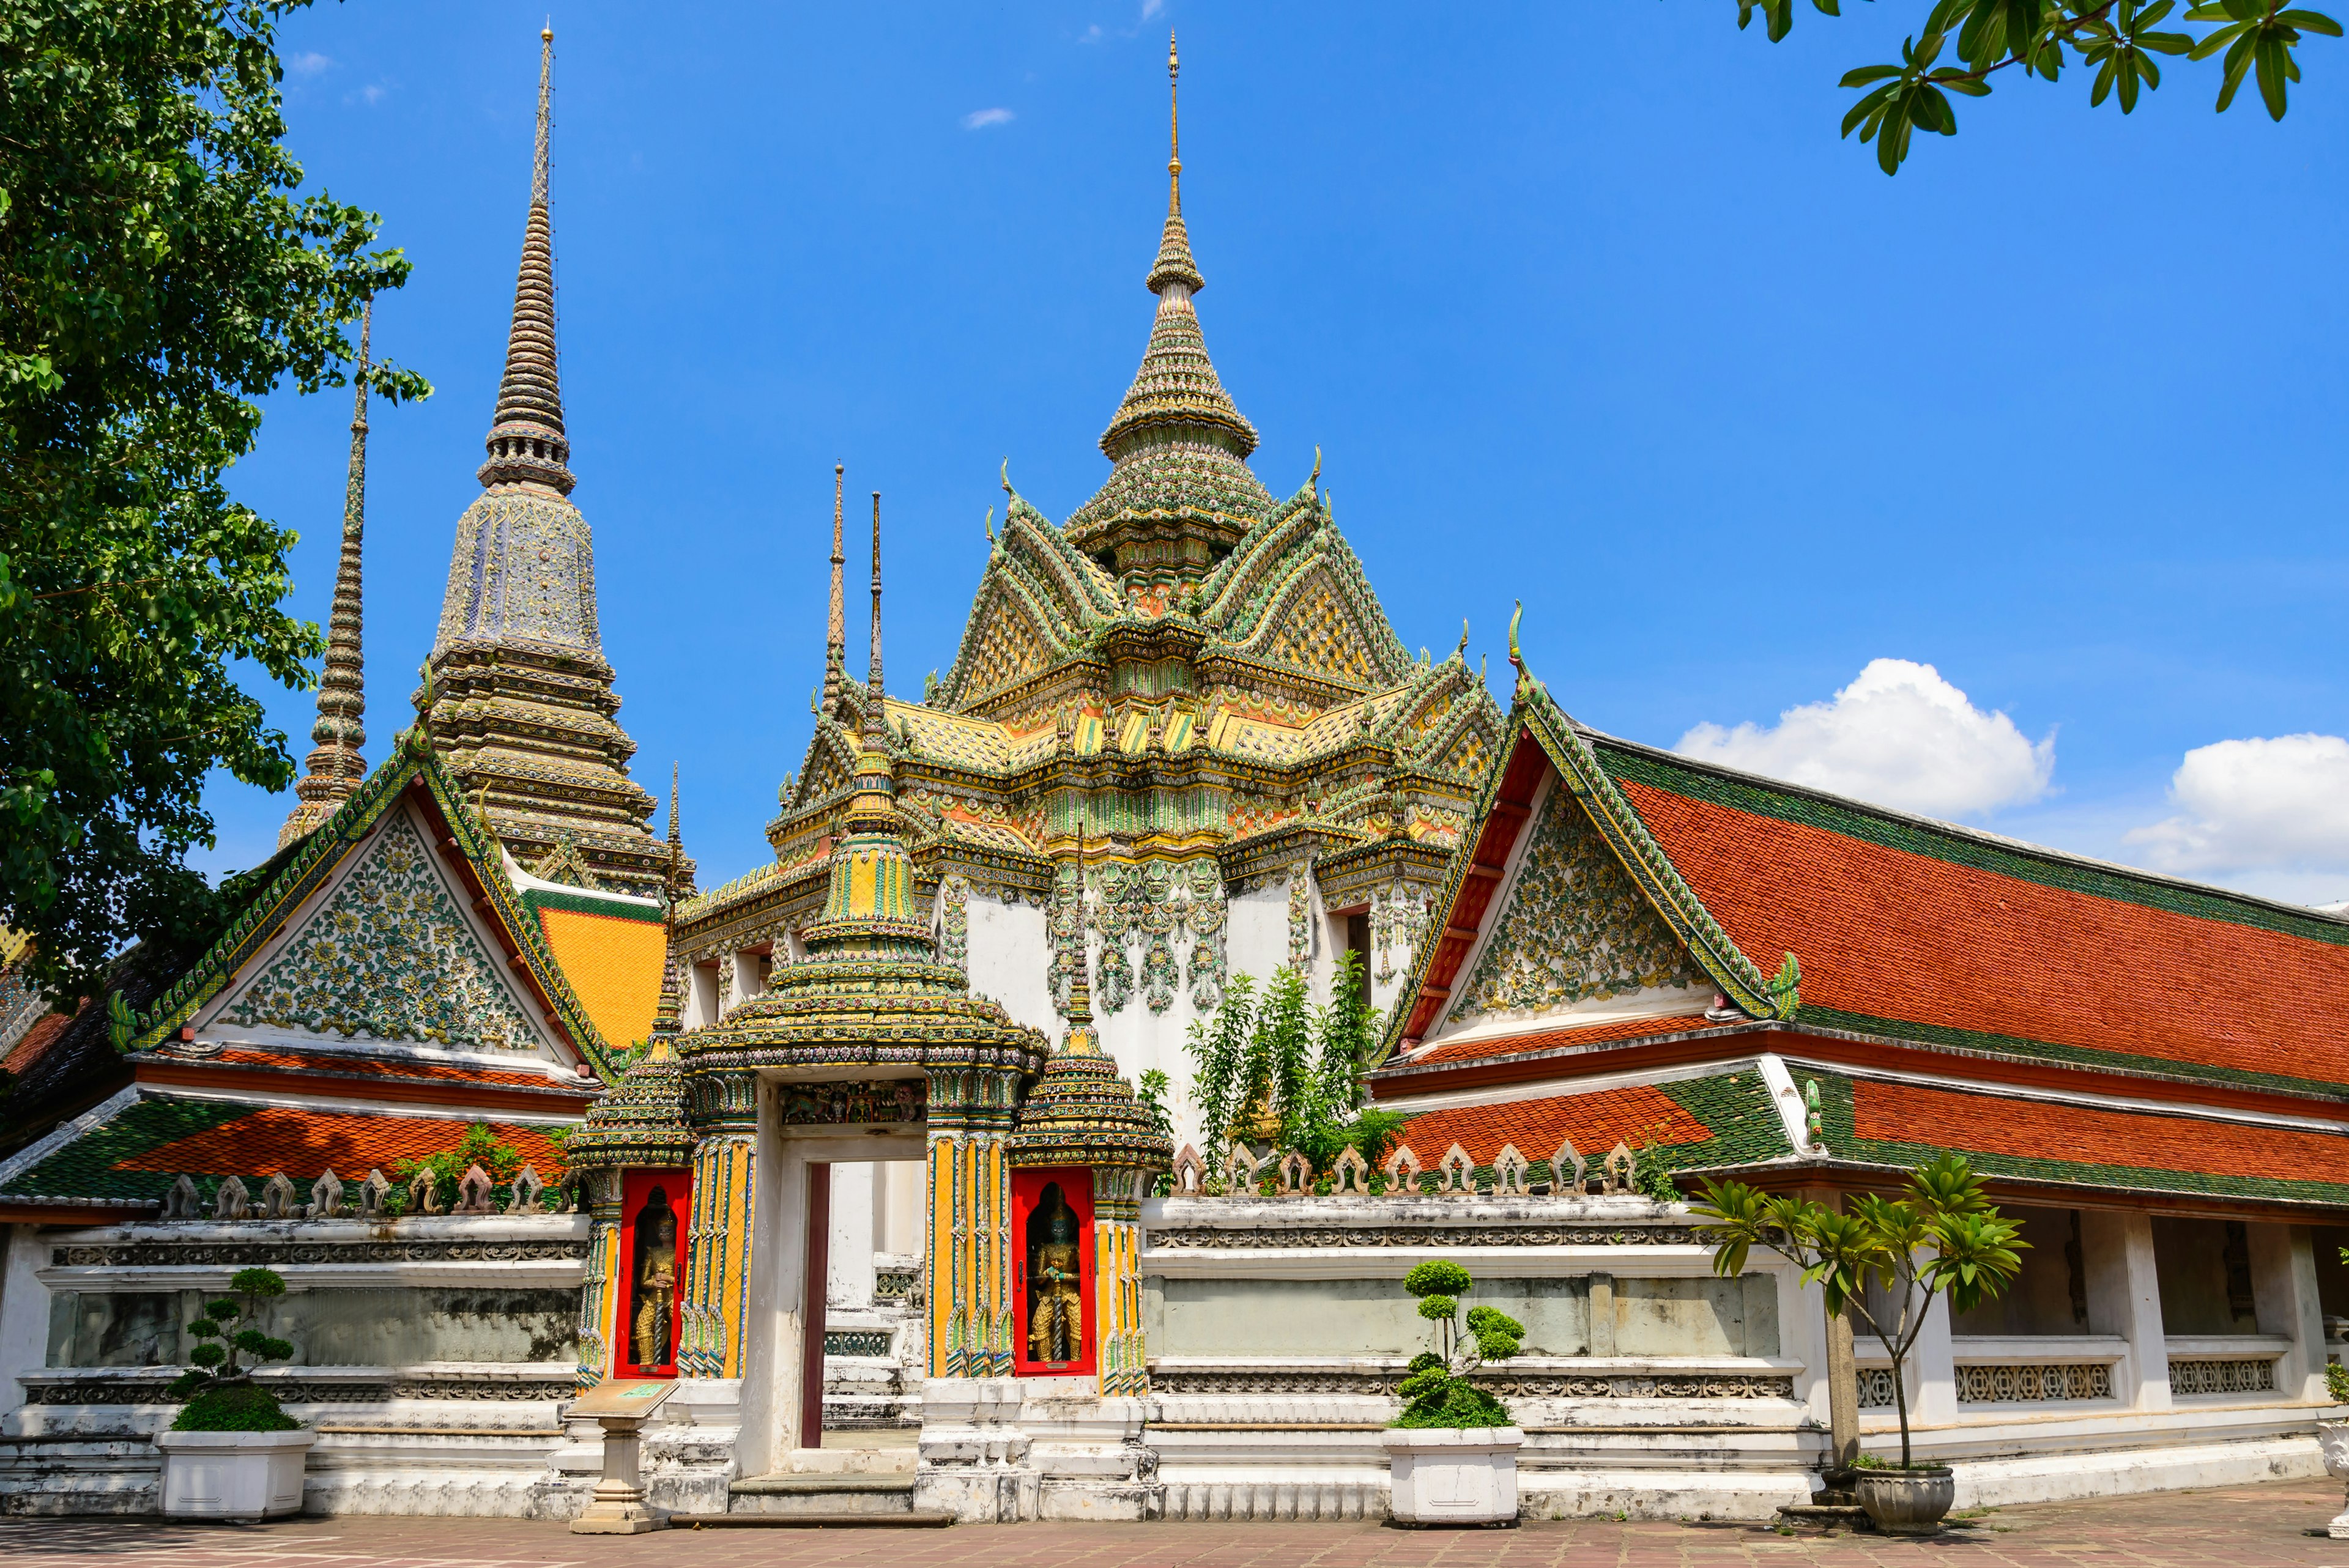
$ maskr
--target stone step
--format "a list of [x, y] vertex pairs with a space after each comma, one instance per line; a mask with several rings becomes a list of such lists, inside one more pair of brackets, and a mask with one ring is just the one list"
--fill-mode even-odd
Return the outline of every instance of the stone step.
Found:
[[730, 1485], [727, 1514], [795, 1517], [850, 1515], [903, 1520], [913, 1515], [915, 1480], [910, 1472], [833, 1473], [781, 1473], [739, 1480]]
[[871, 1512], [839, 1512], [811, 1510], [803, 1512], [730, 1512], [723, 1514], [672, 1513], [668, 1521], [670, 1528], [783, 1528], [804, 1529], [840, 1528], [944, 1528], [956, 1522], [953, 1514], [936, 1511]]

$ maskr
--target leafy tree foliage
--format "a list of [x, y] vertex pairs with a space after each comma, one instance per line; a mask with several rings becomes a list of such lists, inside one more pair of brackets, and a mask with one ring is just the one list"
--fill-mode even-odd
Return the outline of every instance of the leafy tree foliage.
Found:
[[[402, 284], [409, 265], [398, 252], [375, 249], [377, 217], [301, 188], [302, 170], [285, 151], [274, 21], [307, 0], [0, 0], [0, 921], [36, 937], [36, 979], [61, 998], [88, 991], [105, 960], [132, 937], [197, 942], [218, 923], [219, 896], [183, 862], [187, 850], [214, 841], [201, 792], [210, 770], [276, 789], [294, 776], [286, 741], [231, 676], [240, 660], [289, 687], [306, 687], [319, 632], [282, 614], [292, 534], [229, 498], [223, 470], [254, 446], [261, 396], [288, 382], [304, 392], [346, 383], [353, 352], [346, 330], [370, 294]], [[378, 364], [371, 387], [391, 400], [429, 392], [416, 375]]]
[[1910, 1172], [1907, 1195], [1859, 1194], [1842, 1212], [1806, 1197], [1769, 1196], [1738, 1181], [1706, 1181], [1703, 1202], [1695, 1206], [1700, 1237], [1713, 1247], [1713, 1269], [1723, 1278], [1737, 1277], [1756, 1244], [1800, 1266], [1805, 1282], [1822, 1284], [1827, 1315], [1852, 1312], [1886, 1348], [1901, 1431], [1901, 1467], [1911, 1462], [1910, 1430], [1903, 1375], [1905, 1357], [1920, 1335], [1933, 1295], [1948, 1292], [1952, 1308], [1961, 1313], [2002, 1292], [2020, 1271], [2021, 1231], [1987, 1200], [1982, 1181], [1961, 1154], [1947, 1153]]
[[1302, 1152], [1318, 1171], [1328, 1172], [1350, 1144], [1375, 1166], [1406, 1119], [1396, 1113], [1361, 1109], [1365, 1081], [1376, 1044], [1378, 1015], [1362, 1001], [1361, 955], [1349, 951], [1332, 979], [1330, 1001], [1316, 1007], [1300, 971], [1284, 966], [1259, 990], [1252, 975], [1234, 976], [1216, 1014], [1192, 1023], [1186, 1047], [1194, 1062], [1193, 1098], [1199, 1109], [1209, 1165], [1219, 1164], [1236, 1137], [1255, 1137]]
[[[2265, 0], [2203, 0], [2189, 4], [2178, 21], [2212, 25], [2201, 35], [2161, 28], [2177, 6], [2173, 0], [1934, 0], [1918, 32], [1904, 39], [1899, 61], [1861, 67], [1845, 74], [1840, 86], [1866, 90], [1843, 118], [1842, 134], [1875, 143], [1879, 167], [1891, 176], [1909, 157], [1915, 130], [1954, 136], [1958, 124], [1950, 95], [1987, 98], [1999, 73], [2020, 67], [2020, 78], [2054, 82], [2067, 67], [2093, 71], [2088, 99], [2094, 108], [2113, 98], [2123, 115], [2134, 111], [2141, 94], [2162, 86], [2159, 58], [2182, 57], [2194, 63], [2223, 55], [2215, 108], [2226, 112], [2247, 78], [2255, 79], [2261, 100], [2273, 120], [2286, 114], [2289, 84], [2302, 79], [2297, 51], [2308, 35], [2341, 37], [2342, 25], [2327, 14]], [[1795, 0], [1736, 0], [1741, 30], [1760, 13], [1771, 42], [1784, 38], [1792, 27]], [[1839, 16], [1841, 0], [1810, 0], [1816, 12]]]

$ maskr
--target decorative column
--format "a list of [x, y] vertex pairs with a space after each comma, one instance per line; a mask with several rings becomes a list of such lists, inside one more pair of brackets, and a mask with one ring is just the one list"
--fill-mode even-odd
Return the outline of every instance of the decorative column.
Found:
[[757, 1218], [753, 1192], [756, 1161], [757, 1080], [750, 1072], [701, 1075], [695, 1079], [694, 1122], [705, 1130], [693, 1151], [693, 1190], [687, 1278], [678, 1362], [681, 1376], [723, 1379], [742, 1375], [742, 1329]]
[[592, 1216], [590, 1240], [582, 1292], [578, 1341], [577, 1387], [583, 1394], [602, 1381], [610, 1360], [605, 1332], [621, 1295], [619, 1275], [622, 1182], [618, 1170], [599, 1170], [585, 1174], [583, 1181]]
[[2126, 1408], [2152, 1411], [2172, 1408], [2167, 1346], [2150, 1220], [2147, 1213], [2083, 1209], [2080, 1212], [2090, 1329], [2093, 1334], [2120, 1336], [2127, 1342], [2128, 1354], [2114, 1376], [2114, 1392]]
[[[1141, 1198], [1156, 1174], [1171, 1168], [1172, 1140], [1158, 1133], [1113, 1061], [1102, 1052], [1090, 1013], [1090, 991], [1081, 974], [1072, 984], [1064, 1047], [1047, 1062], [1019, 1114], [1008, 1145], [1012, 1165], [1025, 1171], [1080, 1168], [1091, 1171], [1093, 1258], [1092, 1313], [1099, 1392], [1105, 1398], [1136, 1397], [1148, 1393], [1146, 1350], [1143, 1335], [1139, 1266]], [[1015, 1309], [1024, 1317], [1027, 1303]]]
[[948, 1068], [929, 1071], [927, 1163], [929, 1212], [927, 1371], [931, 1377], [1008, 1377], [1012, 1369], [1012, 1305], [1010, 1300], [1009, 1170], [1003, 1140], [1010, 1128], [1018, 1075], [990, 1068]]

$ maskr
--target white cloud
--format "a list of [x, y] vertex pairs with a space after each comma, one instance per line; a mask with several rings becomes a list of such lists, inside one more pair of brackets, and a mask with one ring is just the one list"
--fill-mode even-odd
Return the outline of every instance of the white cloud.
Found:
[[334, 60], [321, 52], [308, 51], [291, 57], [285, 63], [287, 72], [298, 77], [312, 77], [321, 74], [334, 66]]
[[2222, 741], [2189, 750], [2172, 779], [2169, 795], [2177, 814], [2127, 833], [2125, 842], [2141, 847], [2149, 864], [2164, 872], [2221, 876], [2283, 888], [2276, 877], [2241, 877], [2246, 872], [2298, 873], [2322, 879], [2349, 879], [2349, 738], [2312, 733]]
[[368, 107], [373, 107], [380, 103], [388, 94], [390, 88], [384, 84], [368, 84], [345, 95], [343, 101], [346, 105], [363, 104]]
[[963, 117], [962, 124], [966, 129], [975, 130], [991, 128], [1011, 122], [1015, 118], [1015, 112], [1006, 108], [995, 107], [975, 111]]
[[1147, 21], [1158, 15], [1164, 8], [1164, 0], [1143, 0], [1141, 10], [1141, 20]]
[[2001, 711], [1983, 712], [1930, 665], [1878, 657], [1828, 702], [1804, 705], [1783, 712], [1776, 726], [1699, 724], [1682, 738], [1675, 749], [1682, 755], [1926, 815], [1943, 817], [1974, 815], [2037, 799], [2048, 789], [2054, 761], [2054, 735], [2033, 743]]

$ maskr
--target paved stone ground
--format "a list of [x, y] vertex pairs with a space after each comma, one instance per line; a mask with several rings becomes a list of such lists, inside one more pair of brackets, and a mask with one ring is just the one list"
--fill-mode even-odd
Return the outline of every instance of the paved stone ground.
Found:
[[1371, 1524], [1193, 1523], [832, 1530], [733, 1529], [665, 1532], [635, 1538], [572, 1536], [557, 1525], [521, 1522], [360, 1517], [297, 1520], [260, 1526], [175, 1526], [146, 1522], [0, 1520], [0, 1560], [10, 1568], [658, 1568], [785, 1563], [791, 1568], [940, 1568], [969, 1563], [1010, 1568], [2151, 1568], [2209, 1564], [2239, 1568], [2349, 1568], [2349, 1542], [2307, 1536], [2342, 1506], [2337, 1482], [2302, 1481], [1977, 1511], [1929, 1541], [1778, 1530], [1764, 1525], [1574, 1521], [1487, 1532], [1405, 1532]]

